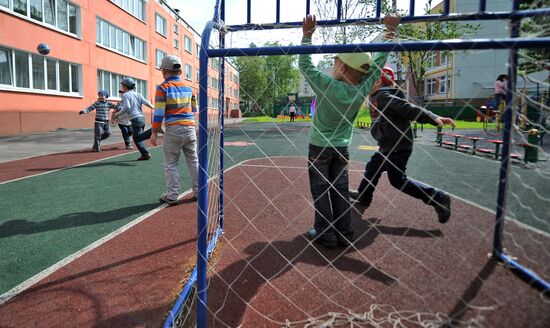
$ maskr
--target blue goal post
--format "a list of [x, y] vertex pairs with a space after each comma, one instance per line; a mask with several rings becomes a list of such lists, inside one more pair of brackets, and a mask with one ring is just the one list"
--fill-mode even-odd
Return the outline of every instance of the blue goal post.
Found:
[[[535, 273], [520, 264], [504, 252], [502, 245], [503, 224], [506, 213], [506, 197], [508, 186], [510, 163], [510, 150], [512, 123], [512, 104], [516, 96], [514, 92], [517, 81], [518, 49], [547, 48], [550, 43], [550, 37], [520, 37], [520, 23], [525, 18], [550, 15], [550, 8], [520, 10], [520, 0], [514, 0], [510, 11], [491, 12], [487, 11], [487, 0], [479, 0], [478, 11], [469, 13], [450, 13], [450, 0], [443, 0], [443, 11], [439, 14], [428, 14], [421, 16], [415, 16], [415, 0], [410, 0], [408, 15], [401, 18], [401, 24], [434, 21], [443, 21], [504, 20], [509, 22], [510, 30], [510, 38], [447, 40], [357, 44], [265, 47], [251, 48], [225, 48], [226, 35], [232, 32], [277, 29], [301, 28], [302, 21], [280, 22], [281, 0], [275, 0], [275, 22], [261, 23], [251, 23], [252, 1], [246, 0], [247, 22], [239, 25], [225, 25], [226, 0], [217, 0], [215, 5], [213, 19], [207, 23], [202, 35], [200, 54], [199, 125], [199, 173], [197, 262], [194, 270], [165, 321], [164, 327], [174, 326], [192, 289], [196, 288], [197, 306], [196, 327], [207, 327], [207, 261], [223, 230], [223, 184], [224, 168], [223, 135], [224, 117], [223, 112], [225, 107], [224, 72], [225, 57], [340, 53], [359, 52], [390, 52], [436, 50], [466, 50], [509, 49], [507, 93], [506, 98], [507, 107], [504, 114], [503, 147], [499, 174], [498, 195], [496, 205], [496, 220], [492, 253], [493, 257], [505, 263], [525, 277], [533, 284], [546, 291], [550, 290], [550, 283], [542, 279]], [[208, 79], [208, 63], [210, 58], [220, 58], [219, 122], [221, 130], [219, 134], [219, 172], [209, 172]], [[335, 0], [337, 13], [333, 20], [322, 20], [317, 22], [318, 27], [331, 27], [358, 24], [380, 24], [383, 17], [381, 9], [388, 0], [376, 0], [375, 9], [375, 16], [356, 19], [341, 18], [342, 0]], [[219, 196], [214, 214], [217, 219], [215, 232], [209, 234], [207, 230], [207, 220], [209, 212], [208, 193], [209, 173], [219, 178]], [[214, 31], [219, 34], [218, 48], [211, 47], [211, 38]], [[304, 15], [310, 14], [311, 0], [306, 0]]]

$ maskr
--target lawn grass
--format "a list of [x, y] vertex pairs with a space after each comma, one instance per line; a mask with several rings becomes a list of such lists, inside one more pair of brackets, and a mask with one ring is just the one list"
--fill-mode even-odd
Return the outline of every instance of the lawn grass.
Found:
[[[466, 130], [468, 129], [483, 130], [483, 122], [473, 122], [469, 121], [455, 120], [456, 128], [454, 129]], [[355, 123], [357, 124], [357, 122], [371, 123], [371, 119], [370, 114], [368, 110], [363, 107], [359, 112]], [[424, 124], [422, 129], [436, 129], [436, 126], [429, 124]], [[488, 129], [495, 129], [496, 127], [495, 123], [489, 123]], [[450, 126], [445, 126], [444, 128], [450, 128]], [[417, 128], [420, 129], [420, 125], [418, 125]]]
[[[290, 118], [289, 116], [285, 116], [284, 119], [279, 115], [279, 116], [275, 118], [268, 116], [263, 116], [251, 117], [243, 118], [243, 123], [278, 123], [289, 122]], [[296, 118], [295, 121], [298, 122], [305, 122], [310, 120], [308, 119], [304, 119]]]
[[259, 116], [255, 117], [251, 117], [243, 118], [243, 123], [264, 123], [277, 122], [281, 122], [280, 119], [274, 118], [267, 116]]
[[[243, 123], [282, 123], [281, 118], [275, 118], [267, 116], [260, 116], [254, 117], [243, 118]], [[470, 129], [483, 130], [483, 122], [474, 122], [458, 120], [455, 121], [456, 125], [456, 129], [465, 130]], [[358, 122], [371, 123], [371, 119], [369, 111], [365, 109], [361, 109], [358, 114], [355, 124], [356, 126]], [[436, 129], [436, 127], [430, 124], [424, 124], [422, 129]], [[495, 129], [495, 123], [489, 123], [489, 129]], [[285, 122], [288, 122], [288, 117], [285, 117]], [[416, 127], [420, 130], [420, 124]], [[449, 127], [443, 127], [446, 128], [451, 128]]]

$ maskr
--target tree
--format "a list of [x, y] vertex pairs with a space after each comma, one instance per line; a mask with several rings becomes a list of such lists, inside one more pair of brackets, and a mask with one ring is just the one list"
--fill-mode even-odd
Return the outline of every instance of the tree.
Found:
[[[262, 57], [254, 56], [247, 56], [245, 57], [237, 57], [235, 60], [235, 65], [239, 73], [240, 88], [239, 92], [241, 100], [245, 103], [245, 112], [259, 108], [264, 108], [266, 104], [261, 101], [265, 99], [261, 96], [264, 94], [267, 87], [267, 77], [264, 68], [265, 61]], [[249, 47], [254, 48], [257, 46], [252, 42]]]
[[[268, 81], [268, 87], [271, 93], [271, 97], [273, 102], [279, 97], [284, 96], [289, 92], [297, 89], [299, 77], [299, 70], [296, 68], [297, 56], [265, 56], [265, 70]], [[278, 42], [273, 43], [267, 43], [263, 46], [274, 47], [281, 46]]]
[[[442, 22], [437, 21], [433, 22], [427, 22], [411, 24], [403, 24], [398, 27], [399, 34], [403, 38], [415, 41], [420, 40], [436, 40], [457, 39], [474, 33], [479, 29], [479, 25], [474, 25], [465, 23], [447, 22]], [[399, 53], [395, 56], [398, 65], [405, 67], [409, 78], [412, 82], [416, 97], [424, 95], [424, 79], [426, 72], [431, 66], [429, 58], [434, 54], [430, 51], [405, 51]], [[426, 13], [430, 12], [431, 4], [431, 0], [426, 3]], [[451, 56], [450, 51], [442, 51], [443, 55]]]
[[[279, 97], [284, 96], [289, 92], [297, 88], [299, 76], [299, 72], [296, 66], [296, 56], [244, 56], [237, 58], [234, 62], [240, 76], [240, 90], [241, 100], [245, 102], [245, 111], [254, 110], [258, 109], [269, 115], [271, 114], [271, 110], [274, 100]], [[270, 47], [276, 47], [281, 45], [277, 42], [273, 43], [267, 43], [263, 46]], [[252, 43], [249, 47], [253, 48], [257, 46]]]
[[[381, 32], [381, 27], [372, 25], [361, 25], [350, 25], [322, 28], [318, 28], [316, 33], [322, 38], [323, 44], [340, 44], [363, 43], [370, 41], [374, 35]], [[367, 17], [373, 17], [375, 13], [376, 0], [343, 0], [341, 16], [342, 20], [359, 19]], [[337, 18], [337, 11], [336, 1], [319, 0], [315, 0], [315, 5], [318, 9], [317, 20], [333, 20]], [[334, 61], [329, 55], [325, 55], [323, 59], [319, 61], [317, 68], [321, 70], [327, 70], [332, 69]], [[381, 4], [381, 12], [390, 12], [390, 0], [383, 0]]]
[[[521, 50], [520, 69], [524, 70], [527, 74], [545, 69], [550, 71], [550, 66], [549, 62], [550, 56], [550, 49], [548, 48], [530, 49], [525, 49]], [[524, 37], [534, 36], [535, 37], [546, 37], [550, 36], [550, 16], [537, 16], [528, 18], [522, 20], [521, 32]], [[550, 7], [550, 0], [523, 0], [520, 6], [520, 9], [531, 9], [546, 8]]]
[[[323, 44], [340, 44], [363, 43], [369, 41], [374, 34], [380, 31], [380, 27], [361, 25], [347, 25], [327, 28], [318, 28], [318, 34], [323, 40]], [[342, 20], [357, 19], [368, 17], [373, 17], [375, 14], [375, 6], [376, 0], [342, 0], [341, 17]], [[319, 0], [315, 0], [315, 5], [318, 9], [317, 20], [333, 20], [337, 18], [337, 11], [336, 1]], [[381, 6], [382, 12], [389, 12], [389, 0], [383, 0]]]

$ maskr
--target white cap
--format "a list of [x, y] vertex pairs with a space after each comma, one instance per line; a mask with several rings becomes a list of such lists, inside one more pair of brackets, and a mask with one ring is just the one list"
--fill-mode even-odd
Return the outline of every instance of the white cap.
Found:
[[163, 69], [172, 71], [176, 71], [181, 70], [182, 66], [182, 64], [181, 60], [178, 56], [172, 55], [168, 55], [163, 58], [159, 69]]

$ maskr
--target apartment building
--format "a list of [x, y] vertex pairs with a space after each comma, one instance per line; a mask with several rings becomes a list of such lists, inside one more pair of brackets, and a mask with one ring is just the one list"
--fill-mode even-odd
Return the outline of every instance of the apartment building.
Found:
[[[184, 64], [182, 78], [188, 81], [197, 94], [199, 89], [199, 68], [200, 34], [191, 27], [179, 13], [160, 0], [73, 0], [0, 0], [0, 98], [0, 135], [9, 135], [50, 131], [61, 129], [90, 128], [93, 124], [93, 115], [78, 115], [79, 111], [95, 101], [99, 89], [107, 90], [112, 101], [120, 100], [118, 91], [123, 77], [133, 77], [137, 82], [137, 90], [153, 102], [156, 86], [164, 80], [158, 68], [163, 57], [168, 54], [175, 54], [181, 57]], [[225, 112], [239, 109], [239, 74], [227, 60], [225, 65]], [[215, 115], [220, 108], [220, 59], [212, 58], [209, 69], [209, 113]], [[45, 42], [52, 51], [45, 56], [38, 53], [37, 45]], [[145, 107], [144, 112], [149, 121], [153, 112]]]

